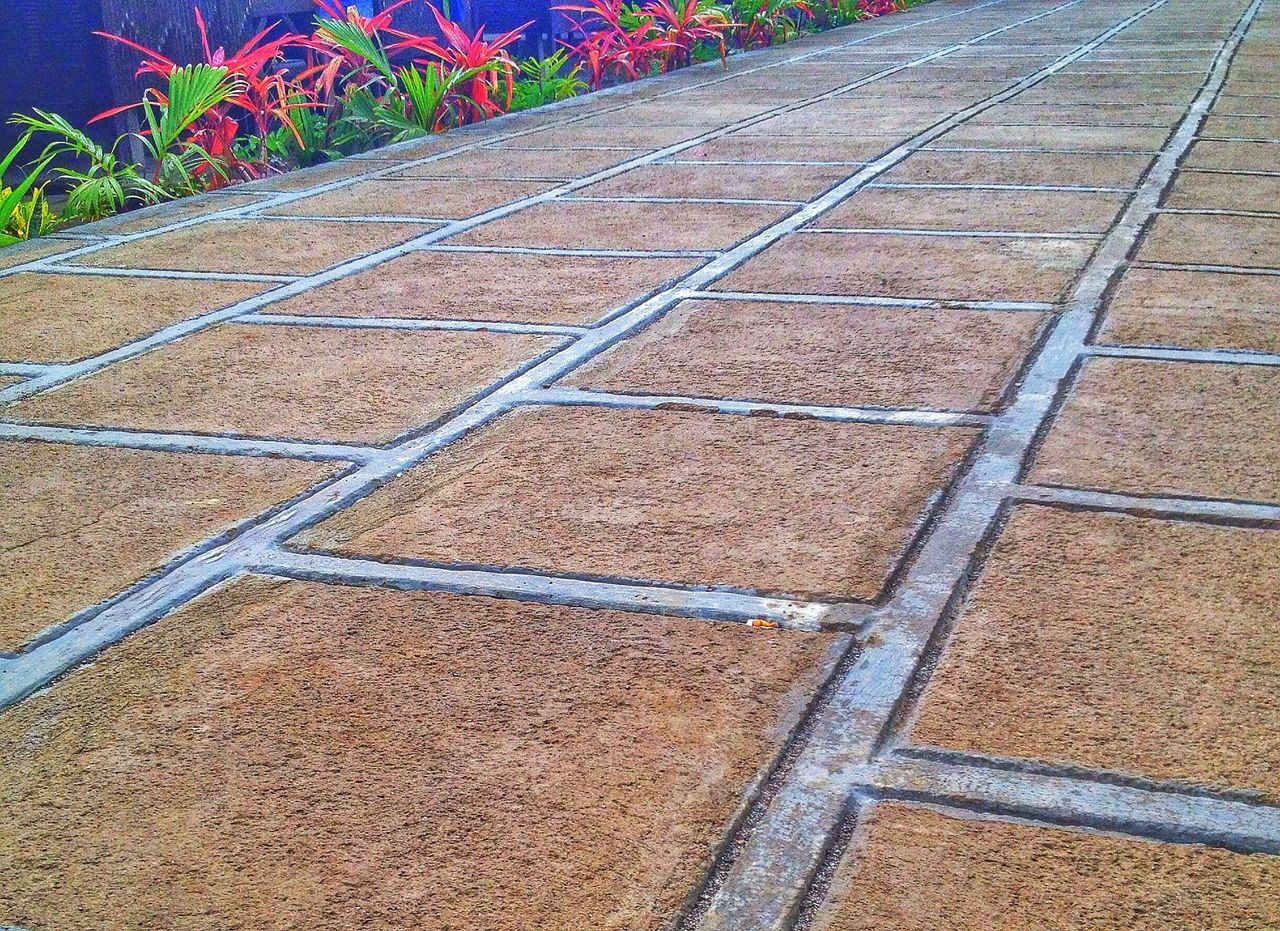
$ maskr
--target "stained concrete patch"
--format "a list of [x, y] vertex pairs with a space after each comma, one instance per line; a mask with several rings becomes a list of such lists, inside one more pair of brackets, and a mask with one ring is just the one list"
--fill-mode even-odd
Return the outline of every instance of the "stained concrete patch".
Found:
[[1129, 188], [1134, 187], [1153, 159], [1148, 155], [1071, 153], [1067, 154], [1047, 154], [988, 152], [944, 152], [922, 151], [912, 155], [902, 163], [882, 176], [884, 182], [905, 181], [939, 183], [1058, 185]]
[[96, 355], [149, 334], [178, 321], [233, 304], [269, 288], [270, 284], [26, 273], [0, 278], [0, 359], [66, 362]]
[[511, 216], [495, 220], [448, 240], [452, 244], [547, 247], [558, 248], [660, 250], [725, 250], [784, 217], [792, 208], [775, 206], [730, 204], [696, 205], [662, 203], [622, 203], [556, 202], [539, 204]]
[[[1196, 171], [1179, 173], [1164, 203], [1165, 207], [1178, 208], [1276, 212], [1280, 210], [1280, 176], [1248, 175]], [[1280, 165], [1280, 151], [1277, 151], [1277, 164]]]
[[508, 373], [561, 343], [558, 338], [481, 332], [396, 330], [223, 324], [198, 333], [176, 343], [120, 363], [54, 391], [30, 397], [5, 411], [11, 419], [62, 424], [364, 443], [387, 443], [406, 431], [428, 425]]
[[432, 226], [419, 224], [267, 220], [214, 221], [114, 246], [71, 260], [73, 264], [120, 268], [145, 268], [170, 270], [297, 275], [313, 274], [336, 264], [394, 246], [427, 232]]
[[1127, 153], [1133, 150], [1158, 150], [1164, 143], [1170, 131], [1163, 128], [1140, 127], [1058, 126], [1030, 125], [986, 125], [967, 123], [949, 131], [932, 144], [940, 146], [1006, 148], [1038, 148], [1092, 151], [1111, 151]]
[[953, 190], [920, 190], [867, 187], [813, 223], [813, 228], [908, 228], [942, 230], [1041, 232], [1100, 234], [1109, 229], [1127, 200], [1124, 194], [1053, 191]]
[[645, 154], [647, 149], [569, 149], [559, 150], [486, 147], [397, 171], [387, 178], [431, 178], [440, 179], [463, 178], [490, 180], [527, 179], [568, 181], [606, 169]]
[[902, 142], [900, 135], [839, 136], [821, 135], [764, 137], [729, 134], [691, 148], [676, 155], [681, 159], [704, 159], [712, 161], [774, 161], [863, 162], [872, 160]]
[[[45, 628], [103, 601], [166, 563], [179, 553], [296, 494], [333, 473], [338, 466], [281, 459], [168, 453], [8, 441], [0, 444], [0, 556], [0, 651], [15, 651]], [[16, 878], [10, 869], [0, 868], [6, 879], [0, 887], [12, 889]], [[6, 777], [16, 759], [7, 756]]]
[[746, 629], [739, 625], [439, 594], [396, 592], [251, 578], [204, 597], [0, 717], [0, 750], [6, 761], [0, 858], [0, 921], [63, 931], [272, 927], [403, 929], [660, 929], [668, 926], [704, 872], [750, 782], [777, 754], [805, 703], [829, 671], [844, 637]]
[[732, 301], [692, 301], [683, 303], [657, 323], [607, 352], [568, 378], [569, 385], [627, 393], [713, 397], [816, 405], [985, 410], [995, 406], [1034, 340], [1045, 315]]
[[821, 931], [937, 931], [941, 915], [948, 931], [1041, 931], [1052, 928], [1164, 931], [1175, 928], [1215, 928], [1227, 931], [1259, 931], [1280, 923], [1280, 859], [1246, 855], [1208, 847], [1155, 842], [953, 815], [888, 802], [875, 805], [863, 818], [833, 885], [832, 896], [815, 925]]
[[1136, 256], [1141, 260], [1185, 264], [1208, 264], [1255, 268], [1280, 268], [1280, 218], [1264, 218], [1210, 215], [1188, 215], [1167, 214], [1157, 216]]
[[582, 189], [577, 193], [588, 196], [634, 196], [712, 198], [771, 200], [812, 200], [857, 170], [849, 166], [806, 166], [659, 164], [643, 166]]
[[1280, 353], [1280, 277], [1273, 276], [1132, 268], [1125, 274], [1112, 296], [1097, 341], [1106, 344], [1135, 345], [1163, 345], [1202, 349], [1233, 349]]
[[372, 316], [536, 322], [558, 324], [591, 324], [623, 305], [655, 291], [694, 269], [699, 260], [679, 259], [624, 259], [581, 256], [507, 253], [416, 252], [263, 309], [267, 312], [304, 315], [366, 317]]
[[[311, 168], [275, 175], [237, 186], [236, 191], [292, 193], [388, 168], [400, 160], [393, 158], [385, 159], [361, 156], [354, 158], [348, 158]], [[423, 157], [430, 152], [420, 150], [416, 157]], [[432, 152], [443, 146], [434, 146]]]
[[960, 615], [957, 630], [927, 690], [912, 740], [955, 750], [1079, 765], [1160, 780], [1256, 791], [1280, 799], [1280, 773], [1273, 765], [1280, 710], [1275, 683], [1280, 666], [1280, 640], [1269, 621], [1280, 598], [1280, 531], [1237, 528], [1026, 505], [1015, 510]]
[[1280, 145], [1263, 142], [1203, 140], [1195, 142], [1183, 163], [1184, 167], [1236, 171], [1275, 171], [1280, 160]]
[[325, 216], [348, 217], [375, 216], [461, 219], [544, 192], [555, 186], [552, 182], [491, 180], [479, 185], [470, 179], [433, 180], [429, 179], [400, 180], [379, 179], [356, 183], [340, 189], [308, 197], [264, 212], [268, 216]]
[[391, 559], [411, 558], [439, 564], [470, 564], [704, 586], [729, 586], [810, 597], [875, 598], [902, 556], [932, 497], [951, 475], [977, 435], [973, 430], [891, 427], [664, 410], [593, 408], [524, 408], [464, 438], [339, 515], [302, 534], [296, 542], [308, 548]]
[[1032, 481], [1141, 494], [1280, 501], [1280, 473], [1274, 467], [1280, 452], [1280, 370], [1258, 366], [1172, 363], [1098, 358], [1087, 361], [1031, 471]]
[[788, 236], [720, 281], [715, 287], [720, 290], [789, 293], [843, 294], [963, 300], [1055, 301], [1061, 299], [1091, 255], [1093, 243], [1073, 240], [1059, 240], [826, 233]]

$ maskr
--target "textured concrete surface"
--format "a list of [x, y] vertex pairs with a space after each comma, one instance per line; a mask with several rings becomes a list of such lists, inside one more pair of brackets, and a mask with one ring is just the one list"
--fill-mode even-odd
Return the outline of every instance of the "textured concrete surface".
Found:
[[1280, 134], [1280, 0], [936, 0], [911, 11], [541, 110], [157, 208], [0, 252], [0, 824], [0, 928], [156, 931], [310, 928], [763, 931], [944, 928], [1270, 928], [1280, 923], [1275, 614], [1280, 452], [1280, 213], [1274, 205]]

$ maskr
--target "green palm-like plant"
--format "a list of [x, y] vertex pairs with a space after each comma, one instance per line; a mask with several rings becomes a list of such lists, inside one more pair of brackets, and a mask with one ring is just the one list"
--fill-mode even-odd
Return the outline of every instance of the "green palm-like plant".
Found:
[[516, 82], [513, 93], [512, 111], [524, 110], [575, 97], [588, 89], [588, 84], [580, 78], [582, 64], [575, 65], [568, 73], [562, 73], [569, 62], [569, 53], [564, 49], [560, 49], [545, 58], [530, 57], [520, 62], [519, 67], [523, 79]]
[[[47, 155], [13, 187], [0, 189], [0, 246], [10, 245], [31, 237], [31, 218], [39, 209], [38, 204], [44, 204], [43, 198], [38, 191], [31, 197], [30, 203], [24, 200], [33, 189], [52, 158]], [[8, 171], [29, 142], [31, 134], [26, 132], [11, 149], [0, 160], [0, 178]]]

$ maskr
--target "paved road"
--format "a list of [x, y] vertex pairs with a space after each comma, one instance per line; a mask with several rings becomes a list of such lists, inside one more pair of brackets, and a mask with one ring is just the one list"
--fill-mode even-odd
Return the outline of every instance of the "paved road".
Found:
[[701, 929], [1275, 928], [1280, 925], [1280, 535], [1280, 183], [1280, 6], [1272, 0], [938, 0], [915, 11], [553, 108], [77, 230], [0, 256], [0, 759], [0, 924], [25, 929]]

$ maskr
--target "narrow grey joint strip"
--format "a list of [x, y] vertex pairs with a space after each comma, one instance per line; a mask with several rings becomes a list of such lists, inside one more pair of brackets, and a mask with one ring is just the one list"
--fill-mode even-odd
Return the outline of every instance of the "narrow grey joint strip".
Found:
[[687, 292], [686, 297], [704, 300], [724, 300], [793, 303], [837, 304], [928, 309], [956, 309], [1017, 312], [1052, 312], [1056, 307], [1054, 303], [1005, 301], [920, 299], [862, 295], [807, 294], [783, 293], [724, 291]]
[[422, 226], [442, 226], [458, 221], [441, 218], [428, 218], [415, 216], [367, 215], [321, 215], [276, 213], [268, 215], [259, 213], [251, 215], [251, 219], [263, 221], [294, 221], [363, 224], [367, 223], [380, 224], [402, 224]]
[[1273, 268], [1195, 263], [1184, 263], [1140, 261], [1130, 263], [1132, 268], [1137, 268], [1172, 271], [1188, 271], [1273, 276], [1280, 276], [1280, 269]]
[[689, 159], [671, 158], [655, 163], [666, 165], [688, 165], [734, 167], [773, 166], [802, 167], [859, 167], [869, 164], [865, 161], [856, 161], [834, 160], [829, 161], [817, 160], [761, 159]]
[[281, 457], [318, 461], [337, 460], [364, 462], [379, 453], [376, 448], [341, 444], [263, 439], [130, 431], [90, 428], [71, 428], [0, 421], [0, 440], [19, 441], [39, 441], [63, 444], [136, 449], [172, 452]]
[[1221, 216], [1266, 219], [1274, 219], [1280, 216], [1280, 211], [1250, 210], [1240, 210], [1216, 208], [1166, 208], [1161, 208], [1159, 212], [1164, 214], [1187, 215]]
[[0, 362], [0, 375], [7, 375], [27, 377], [34, 377], [59, 372], [65, 369], [66, 365], [55, 363], [45, 363], [18, 361]]
[[547, 388], [526, 393], [525, 400], [532, 404], [581, 405], [641, 409], [702, 409], [712, 412], [739, 415], [771, 414], [786, 417], [803, 417], [840, 422], [937, 427], [982, 426], [991, 419], [986, 415], [964, 412], [912, 409], [893, 409], [866, 407], [840, 407], [667, 395], [636, 395], [571, 388]]
[[249, 563], [248, 570], [313, 581], [359, 583], [415, 590], [428, 590], [516, 598], [563, 605], [681, 615], [720, 621], [770, 620], [785, 628], [813, 631], [820, 630], [830, 607], [820, 604], [727, 592], [699, 591], [498, 571], [449, 569], [385, 563], [375, 561], [271, 549]]
[[[1201, 174], [1221, 174], [1243, 176], [1280, 177], [1280, 171], [1244, 169], [1216, 168], [1188, 166], [1181, 169], [1182, 172]], [[1251, 139], [1242, 141], [1253, 142], [1269, 142], [1272, 140], [1261, 140]]]
[[550, 335], [575, 337], [587, 332], [585, 327], [515, 322], [383, 317], [360, 317], [316, 316], [257, 313], [238, 318], [237, 323], [249, 324], [336, 328], [341, 329], [381, 329], [475, 331], [518, 334]]
[[1148, 155], [1153, 157], [1159, 154], [1157, 150], [1123, 149], [1086, 149], [1031, 146], [1023, 147], [991, 146], [961, 146], [931, 145], [923, 147], [921, 151], [961, 153], [1033, 154], [1092, 155]]
[[182, 280], [199, 280], [237, 282], [290, 283], [298, 280], [298, 276], [248, 273], [231, 273], [133, 268], [117, 268], [106, 266], [62, 265], [55, 257], [29, 271], [49, 274]]
[[979, 191], [993, 190], [1002, 191], [1102, 193], [1133, 194], [1136, 189], [1132, 188], [1074, 185], [1034, 184], [921, 182], [877, 182], [867, 185], [872, 188], [954, 190]]
[[1103, 238], [1101, 234], [1069, 232], [1035, 232], [1000, 230], [945, 230], [922, 228], [877, 228], [855, 227], [810, 227], [797, 231], [803, 234], [852, 234], [902, 236], [975, 238], [1076, 240], [1099, 241]]
[[656, 258], [660, 259], [677, 258], [715, 258], [721, 255], [720, 251], [698, 250], [628, 250], [521, 247], [432, 244], [416, 250], [422, 252], [502, 254], [541, 256], [585, 257], [594, 258]]
[[1264, 525], [1280, 523], [1280, 505], [1262, 503], [1170, 497], [1146, 497], [1111, 492], [1035, 485], [1018, 485], [1011, 489], [1010, 495], [1014, 500], [1065, 505], [1089, 509], [1128, 512], [1146, 516], [1196, 519]]
[[1055, 824], [1108, 830], [1178, 843], [1209, 844], [1243, 852], [1280, 853], [1280, 809], [1265, 805], [1056, 776], [896, 756], [849, 772], [852, 782], [885, 796], [927, 803], [934, 802], [990, 814], [1029, 818]]
[[1089, 355], [1132, 359], [1177, 362], [1264, 366], [1280, 366], [1280, 354], [1259, 352], [1224, 350], [1202, 350], [1165, 347], [1090, 345], [1087, 350]]
[[623, 203], [693, 205], [726, 205], [799, 207], [807, 202], [791, 200], [716, 197], [676, 197], [628, 195], [609, 196], [565, 195], [557, 198], [559, 202], [582, 203]]

